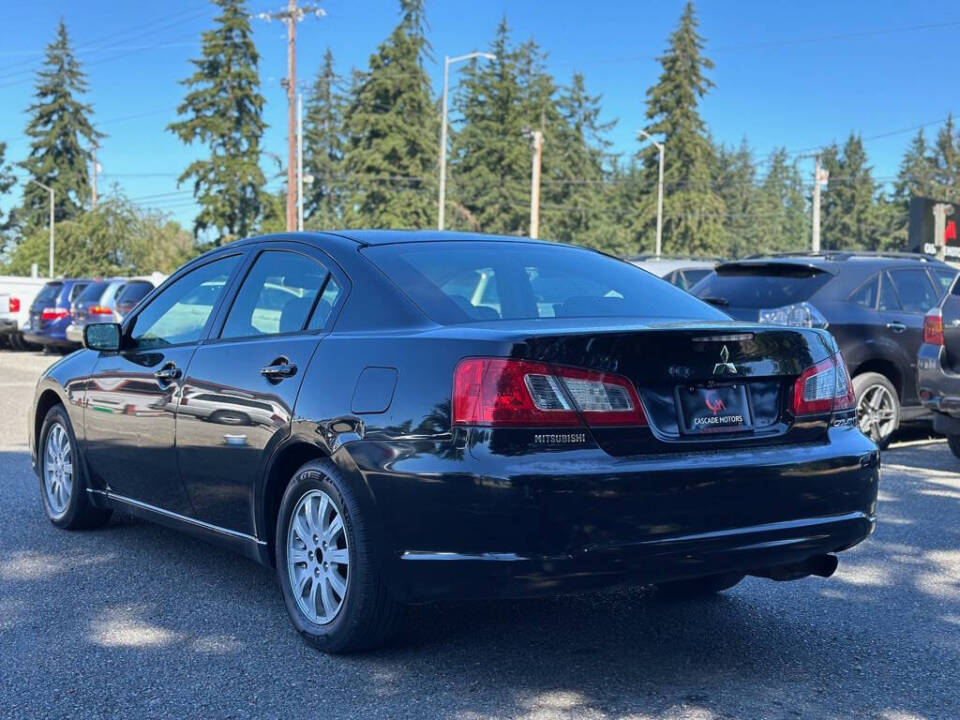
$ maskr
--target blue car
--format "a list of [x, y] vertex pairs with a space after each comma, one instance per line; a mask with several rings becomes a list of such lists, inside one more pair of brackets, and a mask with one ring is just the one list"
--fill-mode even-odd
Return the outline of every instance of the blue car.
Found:
[[89, 279], [80, 279], [68, 278], [50, 281], [40, 291], [31, 305], [29, 323], [23, 334], [26, 341], [57, 349], [74, 349], [78, 347], [77, 343], [69, 340], [65, 333], [72, 320], [71, 305], [93, 280]]

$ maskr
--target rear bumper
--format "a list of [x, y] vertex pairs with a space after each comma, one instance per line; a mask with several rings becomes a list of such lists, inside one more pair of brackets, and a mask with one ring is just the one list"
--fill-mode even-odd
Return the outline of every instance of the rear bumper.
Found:
[[4, 335], [19, 332], [19, 328], [17, 320], [14, 318], [0, 318], [0, 335]]
[[72, 323], [65, 329], [65, 339], [70, 342], [80, 344], [83, 342], [83, 326]]
[[944, 355], [945, 351], [943, 347], [924, 343], [919, 351], [917, 369], [917, 386], [921, 401], [924, 407], [933, 412], [934, 418], [934, 431], [946, 434], [960, 434], [960, 375], [944, 368]]
[[645, 584], [734, 571], [745, 572], [799, 562], [818, 555], [846, 549], [864, 540], [874, 529], [880, 458], [876, 447], [855, 428], [831, 428], [826, 443], [761, 447], [747, 450], [614, 458], [597, 450], [505, 456], [476, 445], [461, 455], [440, 448], [365, 441], [350, 444], [350, 453], [375, 499], [385, 531], [384, 566], [393, 593], [409, 603], [448, 597], [516, 597], [567, 592], [626, 582]]

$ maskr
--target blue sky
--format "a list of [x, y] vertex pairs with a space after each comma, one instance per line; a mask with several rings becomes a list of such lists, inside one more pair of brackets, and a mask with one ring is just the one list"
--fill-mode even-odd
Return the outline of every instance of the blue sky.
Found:
[[[960, 28], [960, 5], [942, 0], [920, 2], [808, 0], [804, 2], [702, 0], [696, 4], [708, 55], [717, 65], [710, 75], [716, 86], [702, 103], [702, 114], [716, 140], [732, 145], [746, 138], [758, 159], [779, 145], [795, 152], [842, 140], [853, 130], [862, 133], [877, 179], [891, 179], [916, 125], [925, 124], [932, 135], [949, 111], [960, 111], [951, 76]], [[0, 138], [8, 143], [7, 161], [21, 160], [29, 149], [23, 130], [33, 88], [33, 73], [61, 15], [66, 20], [73, 43], [88, 72], [96, 123], [108, 136], [100, 152], [103, 189], [117, 183], [130, 198], [165, 211], [189, 226], [195, 213], [188, 188], [176, 186], [176, 177], [202, 149], [184, 146], [166, 130], [185, 91], [177, 82], [191, 72], [188, 60], [199, 52], [199, 33], [210, 26], [216, 7], [203, 0], [168, 0], [164, 3], [109, 0], [46, 0], [30, 3], [6, 3], [0, 34]], [[644, 125], [645, 92], [660, 73], [655, 59], [662, 51], [683, 7], [683, 0], [575, 2], [571, 0], [428, 0], [427, 10], [436, 62], [428, 68], [438, 89], [442, 75], [442, 57], [485, 48], [504, 13], [518, 41], [532, 37], [549, 53], [548, 67], [562, 84], [575, 69], [584, 72], [589, 91], [602, 94], [606, 119], [619, 121], [610, 136], [618, 152], [636, 151], [635, 129]], [[397, 22], [397, 0], [323, 0], [327, 17], [306, 19], [299, 27], [299, 71], [302, 82], [312, 77], [328, 44], [333, 49], [340, 73], [366, 66], [367, 58]], [[285, 154], [285, 97], [279, 83], [286, 71], [284, 26], [255, 20], [268, 124], [265, 149]], [[277, 9], [284, 0], [249, 0], [252, 13]]]

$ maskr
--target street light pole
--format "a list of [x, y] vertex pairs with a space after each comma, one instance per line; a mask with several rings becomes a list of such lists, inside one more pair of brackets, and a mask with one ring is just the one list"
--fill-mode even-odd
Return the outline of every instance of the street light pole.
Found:
[[49, 265], [49, 276], [52, 280], [54, 276], [54, 229], [55, 207], [55, 190], [35, 179], [32, 178], [28, 180], [41, 187], [49, 193], [49, 255], [48, 259]]
[[480, 57], [490, 60], [496, 60], [495, 54], [480, 52], [475, 52], [455, 57], [444, 56], [444, 77], [442, 101], [442, 120], [440, 146], [439, 169], [438, 222], [437, 220], [438, 230], [443, 230], [445, 223], [446, 162], [448, 122], [448, 103], [449, 69], [451, 64]]
[[657, 218], [656, 241], [655, 254], [658, 259], [662, 255], [663, 200], [664, 164], [664, 144], [656, 142], [647, 132], [641, 129], [639, 133], [657, 148], [659, 154], [658, 183]]

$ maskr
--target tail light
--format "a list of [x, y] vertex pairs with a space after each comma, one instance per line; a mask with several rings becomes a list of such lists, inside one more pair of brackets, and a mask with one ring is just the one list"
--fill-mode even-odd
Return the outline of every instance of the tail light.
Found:
[[8, 312], [13, 313], [19, 312], [21, 306], [19, 297], [8, 297]]
[[803, 371], [794, 386], [793, 413], [797, 417], [809, 415], [816, 415], [851, 410], [855, 409], [856, 401], [848, 369], [841, 353], [835, 355]]
[[70, 311], [66, 309], [52, 308], [43, 308], [41, 314], [41, 319], [45, 321], [62, 319], [67, 317], [70, 315]]
[[618, 375], [568, 367], [555, 367], [540, 362], [503, 358], [466, 358], [457, 365], [454, 375], [452, 412], [454, 425], [512, 426], [579, 426], [583, 422], [595, 426], [624, 425], [646, 425], [647, 421], [635, 389], [629, 380]]
[[923, 329], [923, 342], [928, 344], [937, 345], [944, 345], [943, 325], [942, 314], [940, 308], [933, 308], [925, 315]]
[[94, 305], [88, 309], [88, 315], [104, 316], [108, 315], [113, 316], [113, 310], [106, 306]]

